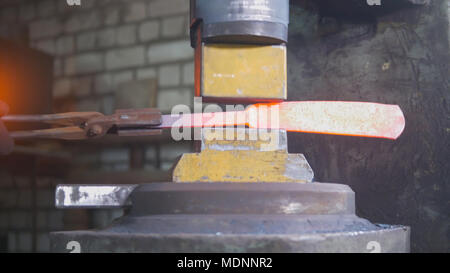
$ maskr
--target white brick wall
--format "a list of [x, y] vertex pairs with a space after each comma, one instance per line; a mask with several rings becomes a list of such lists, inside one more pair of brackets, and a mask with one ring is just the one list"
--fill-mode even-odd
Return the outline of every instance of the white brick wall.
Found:
[[64, 97], [70, 94], [71, 90], [71, 82], [69, 79], [65, 78], [59, 78], [61, 79], [57, 79], [54, 83], [53, 90], [53, 96], [57, 98], [62, 97]]
[[116, 42], [116, 29], [114, 28], [106, 28], [108, 29], [103, 29], [98, 31], [97, 36], [97, 44], [100, 49], [114, 46]]
[[63, 28], [63, 26], [59, 20], [55, 18], [50, 18], [48, 19], [44, 19], [32, 22], [29, 25], [29, 33], [30, 37], [32, 40], [36, 40], [40, 38], [49, 37], [54, 37], [58, 35], [62, 32]]
[[57, 6], [55, 1], [49, 0], [41, 0], [41, 2], [38, 6], [37, 4], [37, 12], [39, 17], [45, 17], [50, 16], [56, 13]]
[[127, 22], [133, 22], [141, 20], [146, 18], [146, 14], [147, 4], [145, 1], [141, 1], [137, 2], [133, 2], [125, 6], [125, 10], [124, 21]]
[[71, 84], [71, 92], [77, 97], [86, 97], [90, 95], [93, 84], [93, 78], [90, 76], [84, 76], [86, 77], [82, 77], [72, 80]]
[[95, 48], [96, 37], [96, 33], [93, 31], [89, 32], [85, 32], [78, 35], [76, 39], [76, 49], [79, 53], [80, 52], [88, 50], [91, 50]]
[[[171, 113], [172, 107], [179, 104], [184, 104], [192, 107], [192, 103], [189, 102], [192, 101], [193, 94], [192, 94], [191, 90], [182, 88], [179, 89], [166, 89], [161, 91], [158, 95], [158, 106], [161, 111], [165, 113]], [[185, 102], [188, 101], [188, 103]]]
[[107, 163], [116, 162], [120, 162], [120, 161], [124, 162], [128, 161], [129, 157], [129, 153], [127, 149], [116, 149], [112, 150], [107, 150], [101, 153], [101, 161]]
[[67, 36], [62, 36], [57, 39], [56, 40], [56, 50], [55, 55], [57, 55], [61, 56], [62, 55], [66, 55], [74, 53], [75, 47], [75, 41], [74, 36], [70, 35], [65, 35]]
[[54, 39], [42, 39], [44, 40], [40, 40], [34, 43], [34, 47], [48, 54], [53, 55], [55, 54], [56, 50], [56, 44]]
[[163, 42], [154, 44], [150, 46], [148, 52], [148, 56], [150, 64], [165, 63], [170, 62], [174, 62], [182, 60], [189, 60], [193, 59], [194, 54], [194, 50], [190, 46], [189, 40], [177, 40], [179, 41]]
[[181, 79], [180, 72], [180, 65], [178, 64], [172, 64], [168, 65], [164, 65], [160, 67], [158, 74], [158, 80], [159, 86], [164, 87], [178, 86], [180, 83], [180, 77]]
[[136, 46], [134, 47], [115, 49], [111, 50], [106, 53], [106, 70], [113, 70], [123, 68], [137, 67], [145, 64], [145, 46]]
[[[54, 76], [53, 93], [55, 98], [75, 98], [76, 111], [101, 111], [108, 115], [114, 111], [115, 103], [114, 93], [118, 88], [119, 84], [133, 80], [158, 79], [158, 107], [165, 112], [170, 112], [173, 106], [179, 104], [191, 105], [193, 93], [194, 52], [189, 43], [189, 0], [82, 0], [81, 7], [69, 7], [64, 0], [17, 0], [11, 1], [0, 9], [0, 37], [9, 38], [16, 38], [19, 25], [28, 26], [30, 46], [41, 50], [54, 57]], [[27, 198], [28, 192], [0, 188], [0, 231], [8, 235], [9, 251], [31, 251], [30, 216]], [[45, 252], [49, 251], [48, 231], [62, 229], [65, 213], [54, 209], [54, 188], [49, 188], [38, 192], [37, 199], [39, 210], [37, 217], [38, 233], [36, 242], [38, 251]], [[127, 170], [129, 157], [127, 149], [108, 149], [94, 156], [95, 160], [83, 163], [98, 169], [109, 170]], [[190, 152], [190, 146], [172, 146], [168, 145], [161, 148], [162, 168], [167, 169], [172, 166], [174, 159], [183, 152]], [[100, 212], [97, 225], [103, 225], [122, 212]], [[156, 153], [147, 153], [147, 164], [153, 169]], [[21, 187], [30, 187], [29, 180], [19, 178], [15, 183]], [[4, 180], [0, 185], [8, 185]]]
[[[31, 192], [29, 182], [29, 177], [17, 176], [12, 175], [5, 172], [0, 172], [0, 207], [0, 235], [7, 235], [7, 251], [12, 252], [30, 252], [33, 244], [31, 199]], [[71, 226], [66, 226], [65, 216], [69, 211], [57, 210], [54, 206], [55, 185], [62, 183], [60, 179], [48, 177], [38, 177], [36, 181], [37, 193], [37, 198], [36, 203], [37, 207], [36, 222], [36, 247], [38, 252], [50, 252], [49, 235], [49, 231], [60, 231]], [[117, 212], [110, 214], [109, 222], [112, 216], [116, 216]], [[7, 182], [12, 181], [12, 183]]]
[[149, 16], [152, 17], [162, 17], [170, 15], [179, 14], [185, 14], [189, 12], [189, 1], [183, 0], [153, 0], [155, 1], [150, 1], [148, 12]]
[[95, 53], [85, 53], [76, 55], [70, 57], [65, 60], [65, 66], [64, 71], [66, 75], [71, 76], [81, 75], [85, 74], [89, 74], [102, 71], [103, 69], [103, 54], [97, 52]]
[[72, 15], [65, 21], [64, 26], [64, 30], [66, 33], [70, 33], [77, 32], [84, 30], [88, 30], [96, 28], [100, 26], [101, 24], [100, 10], [94, 10], [86, 13], [75, 13]]
[[124, 25], [126, 26], [122, 26], [117, 29], [117, 43], [119, 46], [135, 44], [137, 39], [137, 30], [136, 25]]
[[[193, 51], [189, 43], [189, 0], [115, 0], [105, 1], [83, 0], [81, 7], [69, 6], [64, 1], [52, 0], [31, 1], [27, 0], [19, 0], [2, 8], [0, 12], [0, 36], [11, 36], [17, 23], [29, 25], [30, 45], [55, 57], [55, 72], [54, 93], [55, 97], [73, 96], [80, 99], [78, 105], [84, 108], [88, 106], [97, 107], [97, 102], [87, 103], [88, 96], [93, 95], [92, 100], [103, 101], [105, 96], [115, 92], [117, 81], [112, 81], [120, 71], [128, 79], [142, 79], [158, 77], [160, 92], [164, 92], [165, 88], [182, 90], [193, 89]], [[170, 101], [161, 102], [164, 107], [171, 105]], [[187, 100], [192, 99], [187, 96], [181, 96]], [[83, 77], [90, 76], [91, 80]]]
[[152, 40], [156, 40], [159, 36], [159, 32], [160, 24], [158, 20], [150, 20], [152, 21], [147, 21], [140, 24], [139, 31], [139, 37], [141, 42], [147, 42]]
[[188, 85], [193, 85], [194, 83], [194, 72], [195, 68], [194, 66], [194, 62], [189, 62], [191, 63], [184, 64], [183, 67], [183, 84]]
[[112, 75], [110, 74], [101, 74], [96, 76], [94, 87], [95, 85], [95, 90], [98, 94], [102, 94], [111, 92], [113, 88], [112, 85]]
[[179, 16], [164, 18], [162, 21], [162, 36], [165, 37], [174, 37], [181, 36], [184, 32], [185, 28], [188, 24], [186, 17], [186, 16], [181, 15], [183, 16]]

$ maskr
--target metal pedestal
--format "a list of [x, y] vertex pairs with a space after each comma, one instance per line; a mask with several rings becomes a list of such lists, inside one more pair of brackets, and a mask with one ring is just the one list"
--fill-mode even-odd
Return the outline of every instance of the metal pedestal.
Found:
[[51, 234], [51, 244], [53, 252], [68, 252], [67, 244], [72, 241], [77, 241], [81, 247], [81, 252], [273, 252], [409, 252], [409, 227], [399, 226], [376, 225], [355, 215], [355, 204], [354, 193], [347, 185], [317, 183], [155, 183], [138, 186], [128, 198], [132, 205], [129, 214], [117, 220], [109, 227], [103, 230], [83, 231], [55, 232]]

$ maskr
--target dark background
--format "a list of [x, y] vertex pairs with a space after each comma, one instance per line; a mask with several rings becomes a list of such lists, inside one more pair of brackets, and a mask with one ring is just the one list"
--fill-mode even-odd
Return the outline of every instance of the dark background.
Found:
[[[382, 1], [382, 6], [372, 8], [361, 1], [291, 1], [291, 11], [288, 52], [288, 89], [289, 100], [321, 100], [366, 101], [400, 105], [406, 117], [406, 129], [397, 141], [337, 136], [298, 134], [289, 134], [289, 151], [304, 153], [315, 172], [315, 181], [349, 184], [356, 193], [357, 214], [376, 223], [407, 225], [411, 227], [411, 251], [416, 252], [450, 252], [450, 195], [449, 184], [450, 136], [449, 41], [448, 2], [444, 0], [422, 1]], [[415, 5], [414, 3], [430, 1], [429, 5]]]

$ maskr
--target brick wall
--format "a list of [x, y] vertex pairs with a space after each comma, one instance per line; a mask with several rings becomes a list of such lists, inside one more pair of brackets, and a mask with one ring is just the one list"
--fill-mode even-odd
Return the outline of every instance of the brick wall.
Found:
[[189, 0], [81, 0], [81, 6], [68, 6], [64, 0], [50, 0], [30, 1], [15, 1], [13, 4], [2, 6], [0, 14], [1, 27], [0, 36], [6, 37], [15, 36], [18, 26], [29, 29], [29, 45], [55, 57], [54, 66], [54, 74], [55, 78], [53, 91], [55, 98], [73, 95], [78, 99], [77, 109], [84, 111], [90, 110], [111, 112], [112, 95], [119, 83], [135, 79], [158, 78], [159, 94], [158, 105], [165, 110], [178, 103], [190, 104], [193, 90], [193, 50], [189, 45]]
[[[32, 250], [33, 238], [33, 231], [32, 227], [33, 215], [32, 192], [31, 188], [32, 178], [28, 176], [14, 176], [8, 173], [2, 171], [0, 174], [0, 235], [4, 241], [4, 245], [2, 245], [0, 251], [17, 252], [29, 252]], [[54, 207], [54, 188], [56, 184], [61, 183], [60, 179], [45, 177], [40, 177], [36, 182], [38, 189], [36, 193], [36, 229], [35, 236], [37, 252], [48, 252], [50, 247], [48, 233], [52, 231], [65, 229], [65, 215], [66, 211], [58, 210]], [[78, 216], [79, 224], [83, 225], [82, 218]]]
[[[7, 239], [7, 243], [8, 251], [13, 252], [21, 252], [30, 251], [32, 247], [32, 231], [30, 230], [32, 218], [31, 205], [31, 201], [30, 178], [24, 177], [9, 177], [3, 174], [0, 192], [0, 230]], [[41, 252], [45, 252], [49, 250], [49, 244], [48, 233], [49, 229], [61, 229], [63, 226], [63, 220], [62, 211], [56, 210], [51, 202], [52, 193], [48, 185], [42, 187], [37, 196], [39, 211], [37, 214], [37, 226], [38, 230], [37, 237], [37, 250]], [[46, 182], [52, 183], [50, 180]]]
[[[81, 0], [81, 6], [68, 6], [65, 0], [24, 0], [18, 1], [0, 0], [0, 37], [15, 39], [24, 32], [28, 33], [28, 45], [54, 56], [54, 81], [53, 94], [55, 99], [70, 98], [75, 104], [70, 110], [79, 111], [99, 111], [106, 114], [111, 114], [118, 104], [115, 95], [121, 83], [156, 78], [158, 83], [157, 107], [167, 114], [175, 104], [183, 104], [192, 105], [194, 64], [193, 59], [194, 50], [189, 45], [189, 0]], [[93, 163], [93, 167], [105, 163], [107, 169], [125, 169], [128, 153], [127, 149], [115, 149], [88, 157], [81, 157]], [[162, 164], [167, 168], [172, 164], [170, 160]], [[152, 148], [144, 147], [150, 155]], [[134, 96], [132, 88], [128, 95]], [[188, 150], [185, 145], [180, 151]], [[58, 104], [54, 109], [58, 111]]]
[[[65, 0], [43, 0], [39, 1], [23, 0], [2, 7], [1, 18], [3, 30], [4, 37], [17, 30], [10, 25], [19, 25], [23, 29], [28, 29], [30, 46], [54, 56], [54, 85], [53, 92], [55, 99], [68, 97], [76, 99], [75, 111], [98, 111], [110, 115], [116, 107], [115, 93], [122, 83], [137, 80], [156, 78], [158, 83], [158, 92], [157, 107], [164, 112], [170, 112], [173, 105], [181, 104], [192, 105], [193, 87], [193, 74], [194, 70], [193, 57], [194, 52], [189, 43], [189, 0], [81, 0], [81, 6], [68, 6]], [[103, 152], [100, 156], [100, 163], [105, 163], [106, 169], [126, 170], [125, 158], [129, 152], [125, 149], [115, 149]], [[162, 164], [167, 169], [174, 160], [170, 160]], [[133, 89], [128, 93], [133, 96]], [[180, 151], [186, 151], [185, 147]]]
[[[157, 107], [166, 112], [170, 112], [172, 106], [180, 103], [192, 106], [194, 65], [193, 60], [194, 52], [189, 43], [189, 0], [81, 0], [81, 6], [68, 6], [65, 0], [0, 0], [0, 37], [19, 41], [54, 56], [54, 76], [53, 95], [56, 101], [70, 97], [74, 111], [99, 111], [110, 115], [119, 103], [115, 95], [120, 85], [129, 82], [156, 78], [158, 92]], [[31, 250], [32, 235], [30, 229], [31, 214], [27, 196], [31, 193], [29, 186], [18, 187], [9, 182], [12, 178], [6, 173], [0, 176], [0, 246], [5, 240], [9, 251], [25, 252]], [[38, 224], [37, 251], [44, 252], [49, 250], [48, 231], [65, 229], [76, 229], [78, 222], [86, 221], [95, 227], [104, 226], [114, 218], [121, 215], [122, 211], [99, 211], [87, 214], [54, 209], [54, 186], [65, 181], [41, 177], [37, 179], [49, 182], [42, 187], [38, 187], [37, 195], [39, 199], [37, 219]], [[129, 149], [121, 146], [80, 153], [74, 156], [73, 163], [87, 169], [114, 171], [128, 171]], [[182, 153], [192, 151], [189, 143], [175, 145], [168, 143], [158, 146], [160, 157], [159, 168], [165, 170], [171, 167], [176, 157]], [[141, 146], [145, 151], [145, 168], [155, 170], [156, 149], [154, 144]], [[133, 96], [134, 90], [130, 88], [129, 95]], [[55, 110], [59, 109], [57, 103]]]
[[[33, 215], [32, 192], [31, 188], [32, 178], [28, 176], [15, 176], [1, 171], [0, 176], [0, 236], [4, 241], [4, 245], [1, 246], [0, 251], [17, 252], [31, 252], [33, 243], [33, 232], [32, 227]], [[50, 251], [49, 232], [54, 231], [78, 229], [85, 229], [89, 227], [103, 227], [110, 223], [115, 218], [119, 217], [123, 214], [123, 210], [100, 210], [91, 212], [84, 210], [59, 210], [54, 207], [54, 187], [64, 181], [54, 177], [39, 177], [36, 181], [36, 229], [35, 236], [37, 252], [46, 252]]]

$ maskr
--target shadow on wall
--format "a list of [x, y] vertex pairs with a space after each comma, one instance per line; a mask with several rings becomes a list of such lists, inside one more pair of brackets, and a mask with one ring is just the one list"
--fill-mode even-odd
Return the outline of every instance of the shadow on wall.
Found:
[[411, 225], [411, 251], [416, 252], [450, 252], [449, 179], [450, 171], [450, 97], [448, 64], [450, 57], [448, 30], [449, 22], [447, 0], [436, 0], [427, 5], [412, 6], [409, 2], [428, 2], [404, 0], [402, 5], [372, 12], [362, 20], [358, 14], [355, 21], [351, 17], [359, 11], [357, 4], [365, 1], [349, 1], [344, 14], [337, 9], [331, 15], [323, 5], [326, 1], [319, 1], [318, 6], [310, 1], [295, 1], [291, 8], [291, 19], [288, 52], [288, 68], [289, 100], [341, 100], [379, 102], [400, 105], [406, 117], [406, 128], [402, 136], [396, 141], [335, 136], [300, 134], [289, 134], [289, 152], [303, 152], [315, 171], [317, 181], [343, 183], [350, 185], [356, 193], [358, 215], [378, 223]]

